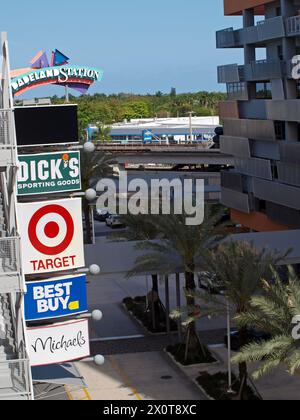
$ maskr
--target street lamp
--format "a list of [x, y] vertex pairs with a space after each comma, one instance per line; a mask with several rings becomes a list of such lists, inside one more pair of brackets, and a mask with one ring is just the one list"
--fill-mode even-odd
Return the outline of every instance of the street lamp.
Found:
[[83, 146], [84, 152], [88, 153], [92, 153], [94, 152], [96, 148], [94, 143], [92, 142], [86, 142]]
[[75, 271], [75, 273], [80, 274], [90, 274], [95, 276], [100, 274], [101, 273], [101, 269], [97, 264], [93, 264], [88, 268], [82, 268]]
[[103, 366], [105, 364], [105, 360], [104, 356], [100, 355], [96, 355], [94, 358], [94, 363], [98, 366]]
[[89, 271], [92, 275], [96, 276], [100, 274], [101, 273], [101, 269], [97, 264], [93, 264], [89, 267]]
[[94, 189], [91, 188], [87, 190], [86, 189], [85, 196], [88, 201], [94, 201], [96, 198], [97, 197], [97, 193]]
[[103, 315], [102, 311], [98, 310], [94, 310], [91, 315], [92, 320], [95, 322], [99, 322], [103, 319]]

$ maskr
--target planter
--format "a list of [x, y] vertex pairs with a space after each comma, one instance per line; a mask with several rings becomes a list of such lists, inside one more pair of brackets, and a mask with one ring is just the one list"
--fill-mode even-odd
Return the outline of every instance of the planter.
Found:
[[[160, 335], [158, 334], [165, 335], [167, 332], [167, 328], [165, 320], [160, 322], [158, 330], [153, 330], [152, 325], [152, 321], [150, 312], [147, 312], [147, 299], [143, 295], [143, 297], [129, 298], [123, 299], [123, 305], [125, 309], [146, 331], [148, 333], [155, 335]], [[170, 319], [171, 332], [178, 332], [177, 323]]]
[[[206, 360], [201, 361], [201, 355], [199, 355], [199, 361], [193, 360], [195, 361], [191, 360], [192, 361], [186, 363], [182, 363], [184, 356], [181, 355], [184, 353], [185, 344], [178, 344], [174, 346], [169, 346], [166, 350], [167, 354], [172, 358], [174, 362], [184, 368], [197, 367], [201, 368], [208, 367], [221, 364], [220, 363], [217, 356], [209, 349], [205, 346], [204, 346], [206, 351], [208, 352], [208, 356]], [[182, 347], [182, 351], [180, 351], [180, 346]]]
[[[196, 382], [200, 388], [205, 394], [209, 398], [213, 400], [223, 400], [228, 401], [235, 400], [238, 395], [240, 384], [236, 377], [233, 376], [233, 390], [236, 392], [233, 394], [228, 394], [228, 372], [219, 372], [214, 374], [210, 374], [207, 372], [202, 372], [196, 380]], [[251, 401], [255, 401], [260, 400], [250, 386], [247, 386], [246, 390], [247, 400]]]

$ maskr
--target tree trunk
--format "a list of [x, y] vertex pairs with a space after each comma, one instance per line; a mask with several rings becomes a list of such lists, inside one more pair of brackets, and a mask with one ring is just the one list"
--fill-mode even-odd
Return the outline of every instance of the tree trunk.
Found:
[[[186, 359], [189, 352], [197, 352], [202, 351], [204, 357], [205, 356], [205, 352], [203, 347], [200, 342], [197, 332], [196, 323], [192, 322], [188, 327], [187, 339], [186, 346]], [[196, 288], [195, 278], [194, 273], [194, 268], [195, 267], [191, 266], [189, 271], [185, 273], [186, 287], [187, 296], [186, 298], [187, 302], [187, 306], [192, 308], [195, 307], [195, 298], [189, 294], [194, 292]], [[191, 313], [189, 315], [193, 316], [195, 314]]]
[[[245, 392], [248, 382], [248, 372], [247, 363], [245, 362], [239, 364], [239, 373], [240, 387], [239, 396], [240, 400], [245, 400]], [[239, 332], [239, 338], [240, 346], [243, 347], [247, 344], [247, 330], [246, 328], [242, 328]]]
[[84, 214], [86, 229], [86, 240], [88, 244], [92, 244], [91, 224], [90, 217], [90, 211], [89, 207], [88, 202], [85, 198], [83, 202], [84, 210]]

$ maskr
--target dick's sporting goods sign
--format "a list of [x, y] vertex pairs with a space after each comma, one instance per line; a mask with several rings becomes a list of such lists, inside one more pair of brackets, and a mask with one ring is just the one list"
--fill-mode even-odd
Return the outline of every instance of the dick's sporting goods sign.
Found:
[[64, 152], [60, 153], [52, 153], [29, 155], [19, 155], [18, 186], [18, 195], [21, 196], [55, 193], [77, 191], [81, 190], [80, 159], [80, 152]]
[[57, 272], [67, 270], [71, 270], [85, 266], [83, 238], [82, 213], [82, 199], [74, 198], [76, 199], [66, 199], [46, 202], [26, 203], [19, 203], [18, 206], [19, 220], [19, 231], [21, 238], [24, 274], [36, 274]]
[[33, 321], [51, 319], [71, 316], [87, 312], [88, 310], [87, 304], [86, 281], [86, 275], [81, 275], [77, 276], [72, 276], [56, 278], [50, 280], [29, 282], [26, 285], [27, 291], [25, 295], [25, 317], [27, 321]]

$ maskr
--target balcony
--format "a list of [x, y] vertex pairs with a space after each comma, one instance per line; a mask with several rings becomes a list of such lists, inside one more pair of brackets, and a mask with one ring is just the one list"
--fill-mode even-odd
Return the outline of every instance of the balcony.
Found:
[[275, 141], [275, 130], [273, 121], [264, 120], [246, 119], [224, 119], [224, 135], [227, 136], [240, 137], [251, 139], [264, 140], [268, 140]]
[[21, 271], [20, 246], [20, 238], [0, 238], [0, 293], [9, 293], [22, 291], [24, 289], [20, 271]]
[[8, 110], [0, 110], [0, 168], [4, 168], [14, 164], [14, 155], [13, 150], [15, 147], [14, 131], [12, 111]]
[[285, 163], [279, 162], [277, 163], [278, 173], [278, 178], [281, 183], [287, 184], [300, 187], [300, 167], [297, 165], [293, 165]]
[[267, 119], [281, 121], [300, 122], [300, 101], [296, 99], [290, 100], [278, 100], [266, 101]]
[[279, 143], [280, 153], [280, 159], [283, 163], [299, 165], [300, 159], [300, 143], [296, 142], [281, 142]]
[[251, 154], [249, 140], [248, 138], [243, 138], [227, 136], [222, 136], [220, 139], [220, 149], [222, 153], [234, 156], [236, 157], [249, 158], [251, 157]]
[[271, 40], [285, 37], [286, 32], [283, 17], [279, 16], [274, 18], [264, 20], [257, 23], [257, 25], [236, 30], [232, 28], [228, 28], [222, 31], [218, 31], [216, 35], [217, 43], [217, 48], [240, 48], [247, 44], [261, 44], [267, 41], [271, 41]]
[[246, 194], [241, 193], [237, 191], [226, 188], [222, 188], [221, 195], [221, 202], [224, 206], [238, 210], [245, 213], [250, 213], [250, 203], [249, 196]]
[[262, 180], [263, 179], [253, 178], [254, 190], [254, 196], [262, 200], [267, 201], [283, 206], [297, 210], [300, 210], [300, 189], [295, 187], [290, 186], [277, 182], [273, 182]]
[[226, 189], [233, 190], [238, 192], [243, 193], [244, 189], [244, 182], [243, 175], [240, 174], [236, 172], [230, 171], [224, 171], [222, 172], [221, 173], [221, 186]]
[[286, 35], [289, 36], [299, 36], [300, 34], [300, 16], [294, 16], [286, 19]]
[[259, 60], [261, 61], [256, 61], [244, 66], [244, 77], [246, 81], [263, 81], [275, 79], [280, 79], [284, 76], [285, 72], [284, 66], [284, 62], [277, 60]]
[[235, 83], [227, 83], [227, 91], [228, 99], [230, 100], [234, 100], [247, 101], [249, 98], [248, 87], [246, 82], [239, 82]]
[[240, 173], [250, 176], [258, 178], [262, 178], [268, 180], [272, 180], [273, 178], [272, 173], [271, 162], [265, 159], [253, 158], [248, 159], [236, 158], [235, 161], [235, 169]]
[[11, 360], [3, 362], [0, 362], [0, 366], [2, 385], [0, 389], [0, 400], [32, 400], [30, 385], [30, 365], [28, 359], [22, 359], [18, 360]]
[[216, 42], [217, 48], [233, 48], [237, 46], [237, 43], [235, 39], [235, 34], [236, 32], [232, 27], [219, 31], [216, 32]]
[[279, 79], [283, 78], [286, 73], [285, 63], [279, 60], [262, 60], [258, 61], [254, 61], [249, 64], [242, 66], [235, 64], [227, 65], [218, 67], [218, 83], [235, 83], [251, 81], [266, 81], [274, 79]]

